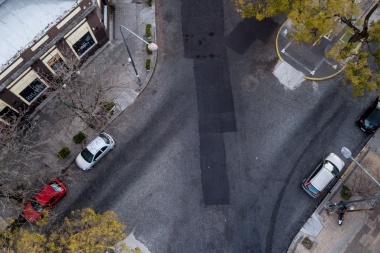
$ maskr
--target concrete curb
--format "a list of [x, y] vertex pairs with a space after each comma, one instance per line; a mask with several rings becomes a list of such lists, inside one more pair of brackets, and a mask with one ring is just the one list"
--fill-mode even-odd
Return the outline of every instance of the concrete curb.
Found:
[[284, 59], [282, 58], [278, 48], [278, 40], [280, 33], [281, 30], [287, 21], [286, 19], [285, 21], [280, 27], [278, 30], [276, 37], [275, 48], [276, 46], [276, 52], [278, 56], [278, 58], [282, 61], [284, 61]]

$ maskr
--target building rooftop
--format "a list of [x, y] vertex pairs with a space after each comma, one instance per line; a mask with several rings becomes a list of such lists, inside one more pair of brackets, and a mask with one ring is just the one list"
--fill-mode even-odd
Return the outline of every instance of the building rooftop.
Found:
[[0, 71], [4, 70], [11, 63], [27, 48], [32, 45], [45, 34], [47, 30], [56, 24], [71, 10], [78, 5], [79, 0], [0, 0]]

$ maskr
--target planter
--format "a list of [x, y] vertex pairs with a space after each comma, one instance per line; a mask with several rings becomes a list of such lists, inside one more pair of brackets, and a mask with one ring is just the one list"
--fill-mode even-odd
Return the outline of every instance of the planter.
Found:
[[148, 39], [149, 40], [150, 40], [152, 36], [151, 29], [152, 25], [151, 24], [147, 24], [146, 27], [146, 31], [145, 32], [146, 36]]
[[80, 131], [75, 135], [74, 135], [72, 139], [74, 143], [79, 144], [86, 138], [85, 134], [81, 131]]
[[151, 67], [151, 59], [147, 59], [146, 62], [146, 70], [149, 71], [150, 71]]
[[57, 157], [62, 159], [66, 157], [70, 154], [70, 149], [68, 147], [64, 147], [58, 152]]

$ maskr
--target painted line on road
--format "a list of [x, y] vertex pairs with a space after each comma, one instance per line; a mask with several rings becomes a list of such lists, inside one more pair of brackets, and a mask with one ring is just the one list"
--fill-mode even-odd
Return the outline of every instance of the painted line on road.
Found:
[[285, 55], [294, 61], [299, 65], [305, 69], [310, 73], [313, 71], [309, 69], [296, 59], [290, 55], [285, 52], [283, 54]]
[[286, 49], [291, 45], [294, 40], [290, 41], [281, 51], [281, 53], [284, 49], [284, 53]]
[[[335, 73], [329, 76], [322, 77], [318, 78], [314, 77], [311, 77], [304, 75], [304, 78], [308, 80], [315, 81], [321, 81], [329, 79], [334, 77], [339, 74], [345, 69], [346, 65], [339, 70]], [[284, 62], [286, 61], [283, 59], [279, 50], [278, 40], [281, 32], [288, 20], [286, 20], [281, 26], [278, 31], [276, 37], [275, 45], [277, 54], [279, 59]], [[309, 72], [310, 74], [311, 72], [311, 71], [307, 69]], [[289, 56], [290, 55], [286, 55], [288, 56], [291, 58], [293, 58]], [[300, 65], [302, 66], [301, 63]]]
[[329, 79], [334, 77], [339, 74], [345, 69], [346, 65], [344, 66], [340, 69], [340, 70], [333, 74], [329, 76], [319, 78], [309, 77], [305, 75], [304, 78], [308, 80], [315, 81], [321, 81]]
[[320, 66], [321, 66], [324, 61], [325, 63], [325, 59], [323, 58], [317, 65], [314, 69], [313, 71], [315, 74], [316, 70], [318, 70]]

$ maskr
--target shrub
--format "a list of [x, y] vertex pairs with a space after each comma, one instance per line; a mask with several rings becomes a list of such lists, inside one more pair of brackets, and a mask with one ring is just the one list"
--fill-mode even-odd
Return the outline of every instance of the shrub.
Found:
[[350, 188], [348, 186], [344, 185], [343, 185], [340, 191], [340, 193], [341, 197], [345, 200], [349, 200], [352, 196], [352, 192]]
[[152, 0], [148, 0], [148, 6], [151, 7], [152, 7], [152, 3], [153, 1]]
[[66, 157], [70, 154], [70, 149], [68, 147], [64, 147], [58, 152], [57, 156], [62, 159]]
[[146, 35], [147, 37], [151, 37], [152, 35], [151, 31], [151, 27], [152, 25], [151, 24], [147, 24], [146, 27]]
[[116, 104], [115, 102], [103, 102], [105, 103], [101, 103], [103, 104], [101, 105], [103, 109], [107, 112], [109, 112], [113, 109]]
[[64, 81], [62, 77], [56, 77], [55, 80], [56, 83], [59, 84], [63, 83], [63, 81]]
[[81, 131], [80, 131], [75, 135], [74, 135], [72, 139], [74, 143], [78, 144], [82, 142], [85, 138], [86, 137], [84, 133]]
[[313, 244], [313, 242], [307, 237], [306, 237], [302, 240], [302, 244], [309, 250], [310, 250]]
[[147, 59], [146, 62], [146, 69], [149, 70], [151, 69], [151, 59]]

